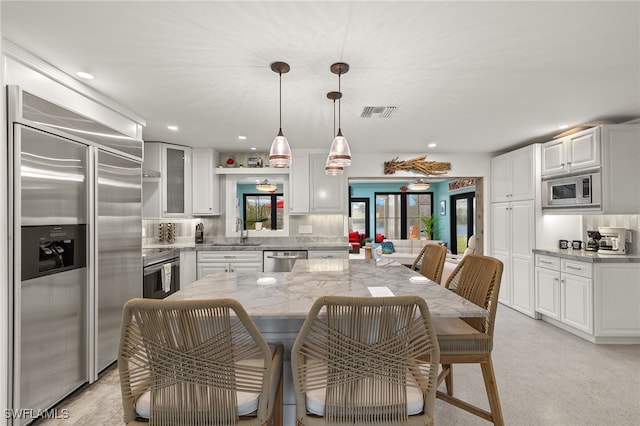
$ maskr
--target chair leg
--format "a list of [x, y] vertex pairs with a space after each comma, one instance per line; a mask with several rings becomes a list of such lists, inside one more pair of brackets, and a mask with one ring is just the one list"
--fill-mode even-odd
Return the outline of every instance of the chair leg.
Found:
[[504, 424], [496, 381], [491, 357], [489, 357], [488, 361], [480, 364], [481, 366], [484, 382], [492, 416], [494, 425], [499, 426], [503, 426]]
[[273, 417], [275, 426], [283, 426], [283, 375], [281, 371], [279, 384], [276, 398]]
[[453, 365], [451, 364], [443, 364], [443, 369], [447, 369], [448, 373], [445, 377], [445, 383], [448, 396], [449, 395], [453, 395], [453, 368], [452, 370]]

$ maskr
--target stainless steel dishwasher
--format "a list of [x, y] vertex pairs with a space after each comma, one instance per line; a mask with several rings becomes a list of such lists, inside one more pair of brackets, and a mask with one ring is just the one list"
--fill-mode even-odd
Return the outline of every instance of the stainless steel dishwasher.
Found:
[[290, 272], [292, 269], [297, 259], [307, 259], [307, 250], [292, 250], [290, 251], [263, 251], [263, 264], [264, 272]]

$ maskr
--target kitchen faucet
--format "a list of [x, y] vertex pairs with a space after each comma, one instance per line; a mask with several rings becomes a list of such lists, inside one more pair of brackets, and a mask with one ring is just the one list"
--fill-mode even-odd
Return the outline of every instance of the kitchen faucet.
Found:
[[246, 231], [244, 228], [242, 219], [238, 218], [237, 217], [236, 224], [236, 231], [239, 231], [240, 233], [239, 239], [241, 244], [245, 242], [248, 237], [248, 228]]

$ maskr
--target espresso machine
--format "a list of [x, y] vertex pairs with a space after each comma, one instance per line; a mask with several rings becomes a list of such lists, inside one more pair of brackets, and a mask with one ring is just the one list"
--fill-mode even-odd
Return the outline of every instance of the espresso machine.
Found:
[[613, 254], [622, 255], [626, 254], [626, 228], [610, 227], [599, 227], [598, 230], [601, 236], [599, 244], [599, 254]]

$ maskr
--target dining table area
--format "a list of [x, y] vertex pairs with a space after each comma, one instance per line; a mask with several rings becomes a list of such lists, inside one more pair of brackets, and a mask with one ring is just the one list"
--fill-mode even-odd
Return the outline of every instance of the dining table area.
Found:
[[418, 295], [426, 301], [431, 317], [485, 317], [489, 314], [485, 309], [465, 299], [437, 283], [427, 279], [414, 270], [391, 260], [384, 259], [298, 259], [290, 272], [224, 272], [209, 274], [194, 282], [183, 286], [179, 291], [168, 296], [167, 300], [188, 300], [218, 298], [231, 298], [237, 300], [245, 309], [268, 343], [283, 343], [285, 351], [283, 411], [285, 425], [295, 425], [295, 403], [290, 366], [289, 353], [299, 331], [312, 306], [317, 299], [324, 296], [387, 297], [406, 295]]

